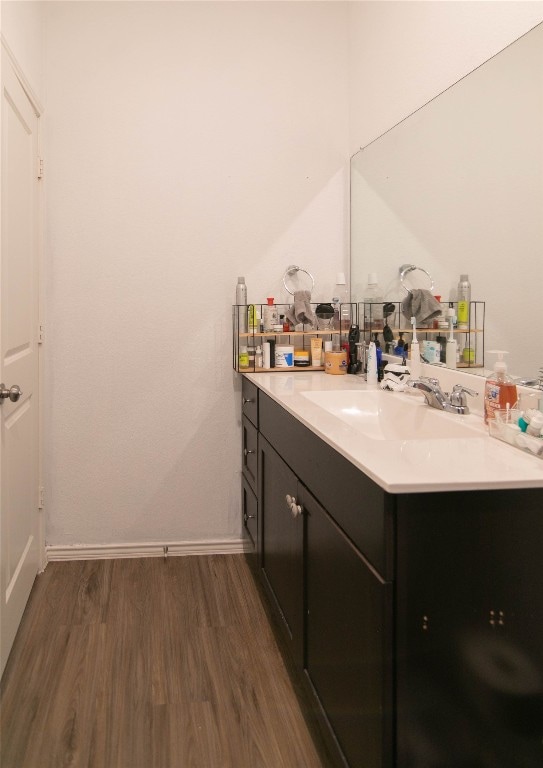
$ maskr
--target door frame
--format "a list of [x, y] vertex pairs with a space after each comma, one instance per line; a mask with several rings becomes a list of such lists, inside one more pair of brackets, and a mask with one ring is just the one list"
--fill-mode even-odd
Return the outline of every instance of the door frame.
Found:
[[[44, 356], [44, 333], [41, 333], [38, 348], [38, 399], [39, 409], [38, 432], [38, 481], [40, 490], [39, 539], [38, 544], [40, 568], [39, 572], [43, 571], [47, 564], [47, 558], [45, 544], [45, 506], [43, 500], [44, 493], [43, 478], [44, 474], [43, 459], [44, 453], [43, 449], [45, 424], [44, 419], [44, 394], [43, 390]], [[45, 264], [44, 233], [45, 229], [44, 206], [44, 181], [43, 176], [39, 178], [36, 220], [38, 239], [38, 323], [40, 328], [45, 329], [45, 305], [44, 284]], [[43, 135], [42, 116], [45, 109], [4, 37], [0, 32], [0, 45], [29, 101], [37, 119], [38, 158], [43, 158]], [[2, 202], [0, 188], [0, 207]], [[1, 172], [1, 156], [0, 158], [0, 174]]]

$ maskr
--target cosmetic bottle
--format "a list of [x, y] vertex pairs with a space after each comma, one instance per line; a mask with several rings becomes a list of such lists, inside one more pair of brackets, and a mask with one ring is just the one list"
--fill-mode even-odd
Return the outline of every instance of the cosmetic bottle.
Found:
[[383, 330], [383, 291], [378, 284], [377, 274], [373, 272], [368, 274], [368, 282], [364, 292], [363, 303], [364, 301], [364, 325], [365, 329], [379, 330]]
[[249, 355], [247, 346], [239, 346], [239, 366], [240, 370], [249, 368]]
[[260, 320], [259, 313], [257, 309], [256, 305], [252, 304], [248, 306], [248, 333], [258, 333], [260, 330]]
[[262, 368], [263, 366], [263, 354], [261, 345], [256, 347], [255, 358], [255, 368]]
[[366, 380], [368, 385], [376, 385], [378, 382], [377, 357], [375, 344], [373, 341], [369, 343], [367, 357], [367, 369]]
[[467, 274], [461, 274], [459, 284], [458, 282], [457, 296], [458, 306], [457, 315], [458, 329], [467, 329], [469, 326], [469, 310], [471, 298], [471, 287], [468, 276]]
[[484, 415], [485, 423], [495, 418], [495, 411], [515, 407], [518, 398], [516, 385], [513, 380], [507, 373], [507, 366], [502, 357], [508, 352], [497, 350], [490, 350], [489, 353], [498, 355], [498, 360], [494, 365], [494, 371], [486, 378], [484, 394]]
[[277, 308], [274, 304], [274, 297], [267, 297], [267, 305], [264, 305], [262, 312], [263, 316], [263, 332], [271, 332], [275, 330], [275, 327], [279, 321]]
[[236, 302], [238, 314], [238, 325], [240, 333], [247, 333], [247, 287], [245, 283], [245, 278], [242, 276], [238, 278], [238, 282], [236, 286]]
[[348, 334], [351, 323], [351, 310], [349, 300], [350, 298], [346, 283], [345, 274], [341, 272], [336, 274], [336, 283], [334, 293], [337, 310], [337, 319], [334, 313], [334, 321], [336, 330], [340, 330]]
[[376, 354], [377, 370], [381, 367], [382, 359], [382, 351], [379, 339], [378, 338], [378, 333], [373, 333], [374, 337], [373, 339], [375, 346], [376, 350]]

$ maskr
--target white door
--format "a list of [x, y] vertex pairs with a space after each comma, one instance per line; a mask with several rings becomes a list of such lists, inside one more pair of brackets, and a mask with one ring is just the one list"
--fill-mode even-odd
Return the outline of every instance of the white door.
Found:
[[[1, 441], [0, 446], [0, 551], [1, 555], [0, 648], [0, 675], [4, 668], [35, 577], [40, 565], [39, 518], [39, 410], [38, 353], [38, 120], [7, 56], [2, 49], [1, 181], [0, 348], [0, 382], [4, 385], [0, 394]], [[23, 391], [17, 399], [16, 386]]]

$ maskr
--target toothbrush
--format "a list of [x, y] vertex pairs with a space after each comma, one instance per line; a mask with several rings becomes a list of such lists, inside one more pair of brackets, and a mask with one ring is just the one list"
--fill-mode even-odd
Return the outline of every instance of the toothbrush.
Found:
[[410, 319], [411, 323], [413, 329], [412, 344], [418, 344], [418, 341], [416, 333], [416, 317], [412, 316]]

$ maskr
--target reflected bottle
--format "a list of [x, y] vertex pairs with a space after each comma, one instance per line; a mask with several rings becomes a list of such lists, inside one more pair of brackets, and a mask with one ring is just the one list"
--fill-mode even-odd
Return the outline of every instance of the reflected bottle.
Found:
[[458, 329], [469, 329], [469, 312], [471, 297], [471, 287], [468, 275], [463, 273], [458, 284], [457, 295], [458, 306], [457, 313], [457, 325]]

